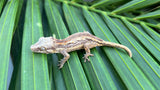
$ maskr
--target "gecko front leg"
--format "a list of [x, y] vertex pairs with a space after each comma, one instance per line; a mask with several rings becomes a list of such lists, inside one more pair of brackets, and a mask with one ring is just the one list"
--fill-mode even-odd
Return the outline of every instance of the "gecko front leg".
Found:
[[94, 56], [94, 55], [90, 53], [90, 48], [89, 47], [90, 45], [86, 43], [85, 45], [84, 43], [84, 48], [86, 52], [86, 55], [85, 53], [83, 58], [85, 59], [84, 62], [86, 62], [86, 60], [90, 61], [88, 57], [90, 56]]
[[60, 62], [59, 60], [60, 64], [58, 64], [60, 70], [62, 68], [64, 64], [70, 57], [70, 55], [64, 50], [60, 52], [64, 57], [63, 60], [62, 58]]

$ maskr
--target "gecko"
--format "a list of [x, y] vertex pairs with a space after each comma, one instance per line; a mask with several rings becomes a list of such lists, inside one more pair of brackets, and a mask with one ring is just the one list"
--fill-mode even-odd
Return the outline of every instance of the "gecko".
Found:
[[128, 51], [129, 56], [132, 57], [132, 53], [130, 49], [127, 47], [123, 45], [117, 43], [105, 41], [93, 35], [86, 31], [82, 32], [75, 33], [71, 35], [66, 38], [62, 39], [57, 39], [53, 37], [43, 37], [39, 38], [39, 41], [32, 45], [31, 45], [30, 49], [31, 47], [32, 52], [39, 53], [47, 53], [45, 54], [54, 53], [60, 53], [65, 57], [59, 61], [60, 63], [58, 65], [60, 70], [62, 68], [65, 63], [70, 57], [69, 51], [70, 52], [78, 50], [83, 49], [87, 52], [86, 53], [83, 58], [85, 59], [84, 62], [89, 61], [90, 61], [88, 57], [90, 56], [94, 56], [94, 55], [90, 53], [90, 49], [95, 47], [98, 46], [108, 46], [112, 47], [121, 48], [125, 50], [127, 53]]

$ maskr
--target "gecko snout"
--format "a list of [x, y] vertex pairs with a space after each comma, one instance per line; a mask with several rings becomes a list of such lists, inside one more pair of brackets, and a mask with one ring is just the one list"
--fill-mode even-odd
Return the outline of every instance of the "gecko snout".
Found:
[[30, 48], [32, 52], [39, 53], [45, 53], [45, 50], [43, 51], [39, 49], [39, 47], [35, 45], [31, 45], [31, 47]]
[[35, 49], [34, 45], [31, 45], [30, 49], [32, 50], [30, 51], [34, 51]]

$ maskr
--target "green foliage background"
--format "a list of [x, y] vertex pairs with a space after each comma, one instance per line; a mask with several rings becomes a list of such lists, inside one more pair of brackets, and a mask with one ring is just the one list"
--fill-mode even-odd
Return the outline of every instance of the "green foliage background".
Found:
[[[149, 90], [160, 89], [160, 45], [160, 7], [159, 9], [160, 0], [95, 0], [91, 2], [87, 1], [79, 0], [24, 0], [0, 0], [0, 53], [1, 51], [0, 58], [0, 90], [51, 90], [66, 90], [64, 89], [73, 90], [77, 89], [84, 90], [101, 90], [99, 89], [109, 90], [142, 89]], [[46, 36], [44, 37], [55, 35], [57, 39], [62, 39], [74, 33], [88, 31], [94, 35], [104, 40], [122, 44], [130, 48], [133, 54], [131, 59], [124, 50], [110, 47], [97, 47], [90, 50], [94, 57], [90, 57], [91, 62], [84, 63], [82, 58], [85, 53], [84, 50], [75, 51], [70, 53], [71, 57], [60, 71], [57, 66], [58, 62], [63, 56], [59, 54], [48, 54], [50, 55], [32, 53], [30, 49], [31, 45], [38, 41], [39, 37]], [[13, 64], [13, 73], [9, 74], [11, 71], [9, 67], [10, 57], [11, 56]], [[9, 80], [8, 76], [11, 76], [11, 80]]]

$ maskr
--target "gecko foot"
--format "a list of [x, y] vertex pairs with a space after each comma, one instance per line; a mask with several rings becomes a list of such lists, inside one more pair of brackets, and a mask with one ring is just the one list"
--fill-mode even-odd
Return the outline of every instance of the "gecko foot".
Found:
[[64, 64], [64, 59], [60, 59], [62, 60], [58, 61], [60, 63], [56, 66], [58, 66], [60, 70], [63, 66]]
[[83, 61], [86, 62], [86, 60], [89, 61], [90, 61], [88, 57], [91, 56], [95, 56], [93, 54], [87, 53], [89, 54], [84, 54], [84, 57], [82, 58], [86, 59]]

